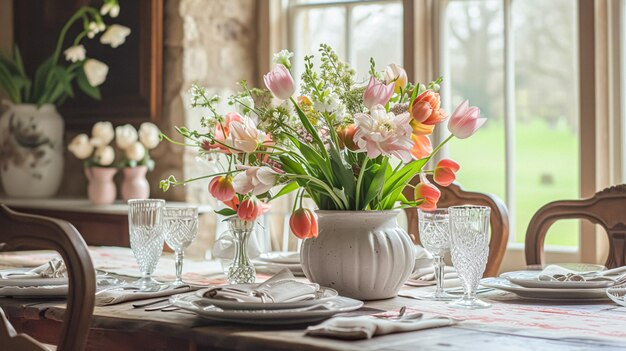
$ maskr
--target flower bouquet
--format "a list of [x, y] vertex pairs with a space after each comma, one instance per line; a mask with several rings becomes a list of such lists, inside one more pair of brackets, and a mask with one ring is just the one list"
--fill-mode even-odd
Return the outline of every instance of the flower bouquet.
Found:
[[[227, 98], [234, 110], [224, 115], [216, 111], [220, 96], [209, 96], [206, 89], [194, 85], [191, 90], [192, 106], [206, 108], [210, 113], [201, 119], [203, 130], [190, 130], [181, 126], [176, 130], [188, 141], [179, 144], [198, 148], [201, 154], [219, 153], [227, 159], [222, 172], [206, 175], [210, 179], [209, 192], [227, 207], [217, 212], [251, 222], [269, 209], [271, 201], [291, 192], [296, 192], [290, 226], [293, 233], [300, 238], [316, 238], [305, 241], [302, 253], [304, 271], [311, 280], [324, 284], [328, 283], [306, 267], [315, 265], [307, 260], [309, 249], [307, 242], [315, 243], [327, 227], [322, 221], [327, 214], [342, 218], [334, 226], [363, 214], [371, 218], [378, 213], [385, 215], [391, 213], [395, 224], [396, 209], [408, 207], [435, 208], [440, 192], [423, 174], [434, 173], [434, 181], [443, 186], [450, 184], [459, 168], [457, 163], [448, 159], [441, 160], [433, 169], [424, 169], [427, 163], [443, 145], [455, 137], [462, 139], [470, 136], [487, 120], [480, 117], [480, 110], [464, 101], [450, 116], [440, 107], [439, 91], [441, 78], [427, 84], [409, 82], [405, 71], [397, 65], [391, 65], [379, 72], [372, 58], [368, 81], [358, 81], [352, 67], [338, 59], [331, 47], [321, 44], [319, 51], [320, 68], [315, 70], [313, 56], [306, 56], [298, 96], [291, 72], [290, 58], [293, 54], [284, 50], [274, 56], [275, 68], [264, 76], [265, 89], [248, 87], [245, 81], [240, 84], [243, 91]], [[430, 138], [434, 128], [446, 120], [451, 135], [433, 149]], [[421, 174], [421, 181], [415, 188], [415, 198], [409, 199], [402, 194], [413, 178]], [[184, 184], [190, 180], [179, 181], [171, 176], [161, 182], [161, 189], [166, 190], [173, 185]], [[319, 212], [301, 206], [303, 197], [311, 198]], [[408, 236], [404, 233], [403, 243], [409, 245]], [[406, 253], [407, 266], [412, 253]], [[383, 225], [370, 223], [375, 227]]]

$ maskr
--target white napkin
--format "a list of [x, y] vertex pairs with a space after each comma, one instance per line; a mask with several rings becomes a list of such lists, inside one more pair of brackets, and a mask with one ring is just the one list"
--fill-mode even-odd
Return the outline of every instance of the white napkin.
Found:
[[48, 278], [60, 278], [67, 277], [67, 270], [62, 259], [55, 257], [48, 262], [39, 266], [29, 270], [19, 269], [8, 269], [0, 271], [0, 279], [10, 279], [33, 278], [37, 277]]
[[411, 320], [395, 320], [376, 318], [369, 316], [363, 316], [361, 317], [338, 317], [332, 318], [318, 325], [308, 327], [305, 334], [311, 336], [349, 340], [368, 339], [376, 336], [402, 332], [407, 332], [452, 325], [456, 322], [450, 318], [444, 317], [426, 318]]
[[169, 287], [163, 290], [150, 292], [145, 290], [145, 292], [134, 290], [105, 290], [96, 293], [95, 304], [97, 306], [104, 306], [118, 304], [123, 302], [163, 297], [194, 291], [199, 289], [199, 287], [185, 285], [178, 287]]
[[295, 281], [292, 273], [288, 269], [284, 269], [264, 282], [257, 285], [253, 284], [245, 285], [243, 284], [218, 286], [210, 288], [204, 293], [204, 297], [219, 299], [234, 300], [240, 302], [259, 302], [263, 303], [282, 302], [291, 302], [316, 299], [320, 288], [318, 284], [306, 283]]
[[[232, 234], [229, 232], [227, 232], [222, 235], [216, 240], [212, 249], [212, 259], [228, 259], [232, 260], [235, 255], [235, 243]], [[261, 254], [261, 250], [258, 242], [254, 233], [250, 237], [247, 246], [248, 258], [256, 258]]]
[[[415, 254], [416, 260], [414, 269], [406, 283], [413, 286], [427, 286], [436, 284], [435, 277], [435, 269], [432, 255], [420, 245], [415, 245]], [[447, 265], [444, 269], [444, 287], [453, 287], [461, 285], [455, 268]]]
[[559, 265], [548, 265], [538, 274], [538, 280], [545, 281], [616, 281], [617, 276], [608, 276], [602, 273], [604, 271], [592, 272], [578, 272]]

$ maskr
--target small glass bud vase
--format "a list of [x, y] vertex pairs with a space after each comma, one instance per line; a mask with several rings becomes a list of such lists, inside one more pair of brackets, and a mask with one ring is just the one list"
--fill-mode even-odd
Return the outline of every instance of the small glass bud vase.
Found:
[[255, 282], [256, 273], [255, 269], [248, 256], [248, 242], [254, 230], [255, 222], [253, 221], [244, 221], [235, 216], [227, 221], [234, 243], [235, 251], [233, 260], [227, 271], [227, 276], [229, 283], [234, 284], [251, 283]]

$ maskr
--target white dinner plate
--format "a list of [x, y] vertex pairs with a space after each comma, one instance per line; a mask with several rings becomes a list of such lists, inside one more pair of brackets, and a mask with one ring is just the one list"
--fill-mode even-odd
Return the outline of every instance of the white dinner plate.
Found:
[[[335, 290], [330, 288], [320, 287], [319, 295], [316, 299], [288, 302], [267, 303], [257, 302], [241, 302], [232, 300], [218, 299], [210, 298], [203, 296], [209, 288], [196, 291], [195, 295], [208, 304], [214, 305], [225, 310], [261, 310], [284, 309], [288, 309], [301, 308], [326, 302], [337, 297], [339, 293]], [[239, 284], [242, 285], [251, 285], [249, 284]]]
[[330, 317], [338, 313], [353, 311], [363, 307], [363, 302], [345, 297], [337, 297], [320, 304], [296, 309], [270, 310], [224, 310], [206, 302], [206, 299], [201, 298], [194, 294], [181, 294], [170, 297], [169, 302], [173, 305], [184, 310], [190, 311], [204, 318], [212, 320], [246, 324], [280, 325], [311, 322], [322, 320]]
[[514, 293], [520, 297], [530, 299], [558, 301], [587, 300], [606, 300], [607, 298], [604, 288], [590, 288], [578, 289], [572, 288], [568, 289], [546, 288], [531, 288], [523, 287], [513, 283], [507, 279], [503, 278], [483, 278], [480, 284], [483, 286], [502, 290]]
[[500, 277], [504, 278], [517, 285], [528, 288], [541, 288], [564, 289], [597, 289], [610, 287], [616, 283], [610, 280], [571, 281], [549, 281], [539, 280], [538, 277], [540, 271], [514, 271], [512, 272], [501, 273]]
[[275, 263], [282, 264], [294, 264], [300, 265], [300, 253], [295, 251], [285, 252], [277, 251], [272, 252], [261, 253], [258, 259], [265, 262]]

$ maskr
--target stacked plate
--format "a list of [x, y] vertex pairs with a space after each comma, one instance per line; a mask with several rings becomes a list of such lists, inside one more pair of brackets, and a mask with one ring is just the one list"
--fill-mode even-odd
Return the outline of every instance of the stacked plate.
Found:
[[[514, 293], [520, 297], [528, 299], [561, 301], [594, 300], [607, 300], [606, 289], [616, 284], [613, 280], [591, 280], [567, 281], [549, 280], [539, 279], [542, 271], [534, 271], [526, 270], [503, 273], [497, 278], [488, 278], [481, 280], [481, 285]], [[567, 265], [568, 270], [574, 268], [581, 274], [602, 271], [605, 267], [597, 265], [578, 264], [577, 266]]]
[[300, 256], [299, 252], [292, 251], [288, 252], [280, 252], [276, 251], [272, 252], [263, 253], [254, 260], [254, 264], [258, 271], [262, 271], [265, 270], [269, 272], [277, 272], [285, 268], [289, 269], [295, 276], [303, 277], [304, 275], [300, 261]]
[[[194, 313], [202, 317], [210, 320], [249, 324], [279, 325], [311, 322], [326, 319], [338, 313], [353, 311], [363, 306], [363, 302], [349, 298], [338, 296], [337, 291], [329, 288], [320, 288], [315, 298], [306, 300], [285, 302], [242, 302], [231, 300], [206, 297], [208, 289], [204, 289], [188, 294], [175, 295], [170, 298], [170, 303], [177, 307]], [[259, 284], [240, 284], [232, 287], [253, 288]]]

